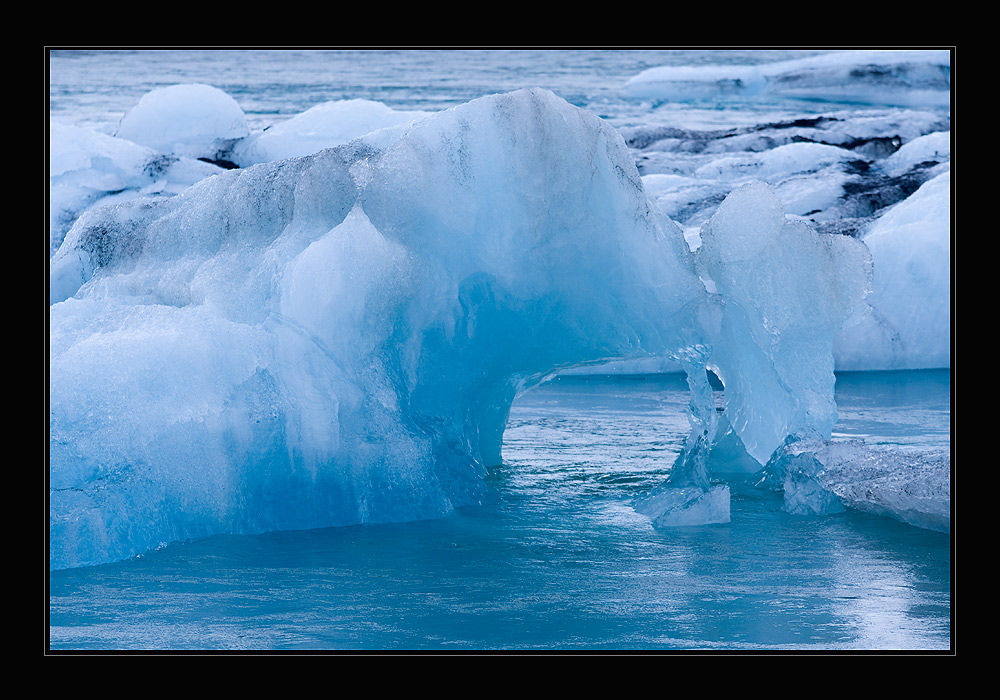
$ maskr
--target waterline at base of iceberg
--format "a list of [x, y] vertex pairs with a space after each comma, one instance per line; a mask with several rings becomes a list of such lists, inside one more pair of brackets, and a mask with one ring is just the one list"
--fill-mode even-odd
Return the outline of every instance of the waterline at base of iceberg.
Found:
[[[50, 573], [49, 643], [52, 650], [491, 650], [732, 650], [736, 651], [947, 650], [951, 645], [951, 552], [949, 536], [852, 509], [823, 516], [786, 513], [781, 494], [751, 486], [752, 473], [730, 477], [731, 522], [656, 530], [631, 504], [665, 480], [688, 435], [688, 387], [683, 375], [559, 377], [521, 396], [513, 404], [504, 441], [504, 465], [488, 469], [489, 498], [436, 520], [251, 535], [223, 535], [166, 546], [122, 562]], [[888, 447], [948, 445], [949, 386], [948, 371], [838, 374], [836, 438]]]

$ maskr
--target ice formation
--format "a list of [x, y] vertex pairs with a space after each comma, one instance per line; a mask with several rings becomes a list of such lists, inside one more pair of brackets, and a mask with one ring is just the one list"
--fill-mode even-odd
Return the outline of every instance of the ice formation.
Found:
[[223, 168], [245, 167], [255, 164], [306, 155], [362, 137], [374, 147], [382, 150], [402, 135], [411, 124], [431, 112], [394, 110], [379, 102], [364, 100], [347, 100], [324, 103], [262, 131], [251, 132], [243, 113], [232, 97], [214, 87], [201, 84], [179, 84], [148, 92], [122, 119], [114, 136], [55, 121], [50, 122], [50, 256], [55, 253], [72, 224], [89, 208], [140, 196], [178, 194], [202, 179], [215, 175]]
[[723, 484], [715, 484], [707, 489], [691, 486], [675, 487], [667, 483], [638, 500], [635, 505], [637, 511], [649, 517], [655, 527], [663, 528], [722, 524], [730, 522], [730, 488]]
[[712, 349], [706, 361], [724, 385], [726, 432], [721, 432], [709, 381], [704, 373], [688, 367], [694, 429], [666, 485], [636, 502], [637, 510], [649, 516], [659, 527], [729, 522], [729, 487], [710, 482], [709, 454], [730, 428], [738, 440], [739, 449], [763, 465], [784, 442], [828, 438], [837, 419], [833, 347], [838, 332], [868, 310], [864, 301], [871, 287], [871, 266], [867, 249], [851, 238], [818, 234], [802, 222], [787, 219], [777, 198], [764, 183], [750, 183], [733, 192], [703, 228], [695, 256], [697, 268], [719, 302], [720, 315], [708, 338]]
[[86, 209], [139, 196], [177, 194], [196, 182], [219, 172], [218, 166], [192, 159], [165, 154], [135, 143], [53, 120], [50, 124], [49, 155], [49, 233], [50, 255], [55, 253], [67, 231]]
[[725, 302], [720, 327], [720, 336], [710, 362], [726, 387], [726, 414], [750, 455], [763, 464], [787, 436], [817, 437], [829, 434], [835, 422], [833, 341], [840, 330], [868, 309], [864, 302], [871, 288], [871, 264], [865, 247], [849, 237], [818, 234], [801, 221], [787, 220], [777, 199], [763, 183], [746, 185], [730, 195], [703, 229], [697, 255], [700, 264]]
[[304, 112], [259, 133], [246, 137], [234, 149], [234, 160], [244, 167], [258, 163], [312, 154], [324, 149], [334, 147], [363, 136], [381, 148], [388, 146], [414, 122], [433, 113], [414, 110], [395, 110], [380, 102], [360, 99], [327, 102], [314, 106]]
[[730, 99], [741, 100], [771, 97], [842, 101], [883, 105], [948, 105], [950, 101], [950, 52], [946, 50], [908, 50], [904, 51], [841, 51], [805, 58], [759, 65], [737, 66], [664, 66], [649, 69], [629, 80], [626, 87], [631, 96], [676, 101], [708, 99], [714, 101]]
[[926, 529], [949, 532], [951, 519], [950, 454], [947, 450], [912, 447], [866, 445], [860, 440], [844, 441], [805, 440], [791, 443], [778, 450], [761, 474], [762, 479], [783, 492], [785, 508], [791, 514], [808, 515], [836, 513], [848, 508], [890, 517]]
[[[707, 131], [655, 125], [621, 129], [643, 176], [647, 197], [670, 218], [680, 223], [691, 249], [700, 246], [700, 229], [730, 192], [752, 181], [768, 182], [787, 214], [809, 221], [818, 231], [863, 237], [878, 232], [869, 241], [879, 252], [878, 294], [871, 301], [874, 310], [869, 320], [839, 337], [834, 351], [837, 370], [950, 367], [950, 293], [948, 193], [937, 183], [937, 201], [931, 204], [919, 187], [950, 169], [950, 121], [934, 110], [874, 110], [829, 111], [821, 116]], [[123, 119], [124, 133], [172, 152], [161, 152], [128, 141], [56, 123], [51, 126], [50, 211], [50, 255], [55, 252], [72, 223], [91, 207], [144, 195], [173, 196], [199, 180], [218, 173], [220, 168], [176, 153], [213, 154], [219, 162], [242, 166], [313, 153], [359, 136], [376, 151], [385, 149], [427, 112], [400, 111], [366, 99], [323, 103], [261, 132], [247, 133], [242, 112], [225, 93], [203, 85], [179, 85], [151, 92]], [[684, 367], [668, 358], [654, 357], [577, 368], [570, 371], [619, 373], [681, 371]], [[849, 52], [798, 62], [763, 66], [765, 72], [791, 75], [809, 64], [855, 65], [860, 55]], [[922, 198], [928, 215], [904, 222], [894, 209], [915, 211]], [[169, 139], [160, 138], [166, 115], [170, 115]], [[910, 299], [923, 298], [924, 307], [914, 314]], [[904, 60], [906, 53], [877, 54], [887, 57]], [[919, 251], [910, 247], [909, 240], [920, 241]], [[938, 61], [934, 51], [919, 54]]]
[[119, 138], [131, 141], [163, 153], [189, 157], [216, 160], [224, 158], [235, 143], [249, 135], [250, 130], [242, 110], [231, 96], [215, 87], [203, 84], [170, 85], [152, 90], [141, 98], [138, 104], [123, 117], [115, 135]]
[[787, 214], [806, 222], [823, 234], [850, 235], [865, 240], [875, 257], [875, 292], [869, 301], [874, 311], [861, 325], [844, 331], [836, 343], [835, 358], [837, 370], [883, 370], [949, 367], [951, 287], [950, 132], [947, 119], [932, 111], [866, 110], [847, 113], [835, 111], [819, 116], [711, 131], [649, 126], [632, 128], [623, 132], [634, 153], [650, 200], [682, 227], [693, 250], [701, 245], [701, 229], [730, 192], [754, 180], [768, 183]]
[[872, 313], [860, 323], [844, 330], [835, 347], [837, 367], [844, 370], [950, 368], [951, 360], [951, 262], [950, 168], [925, 183], [912, 195], [875, 220], [863, 238], [872, 255], [875, 269], [873, 293], [871, 299]]
[[696, 255], [679, 228], [649, 204], [632, 156], [618, 132], [598, 118], [540, 89], [483, 98], [421, 120], [385, 148], [361, 139], [311, 155], [222, 172], [171, 198], [133, 200], [87, 211], [70, 230], [50, 266], [50, 567], [62, 568], [123, 558], [166, 542], [207, 535], [435, 517], [482, 497], [484, 466], [498, 463], [508, 410], [515, 395], [562, 368], [618, 359], [671, 358], [690, 372], [693, 429], [684, 453], [650, 518], [689, 523], [728, 517], [728, 490], [712, 483], [704, 457], [718, 423], [704, 367], [709, 364], [727, 381], [727, 418], [755, 458], [764, 462], [788, 437], [825, 439], [834, 420], [832, 343], [843, 322], [863, 308], [871, 271], [866, 247], [849, 237], [822, 236], [787, 218], [767, 185], [749, 184], [732, 193], [703, 231]]
[[935, 131], [915, 138], [902, 145], [899, 149], [886, 158], [881, 168], [890, 175], [899, 175], [925, 165], [932, 167], [931, 176], [945, 169], [950, 169], [951, 131]]

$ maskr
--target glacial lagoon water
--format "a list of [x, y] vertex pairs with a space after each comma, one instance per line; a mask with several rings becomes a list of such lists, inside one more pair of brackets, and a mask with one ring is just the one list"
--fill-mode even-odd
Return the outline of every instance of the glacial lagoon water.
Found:
[[[631, 500], [665, 479], [687, 433], [687, 387], [682, 375], [559, 377], [516, 400], [505, 437], [503, 465], [491, 471], [491, 500], [439, 520], [213, 538], [174, 544], [124, 562], [50, 573], [48, 644], [52, 650], [181, 650], [556, 651], [728, 651], [947, 650], [952, 647], [951, 536], [852, 511], [824, 517], [799, 517], [782, 512], [780, 496], [734, 481], [731, 523], [657, 531], [631, 509]], [[871, 444], [938, 446], [950, 445], [951, 372], [943, 371], [849, 373], [838, 375], [839, 438], [862, 438]]]

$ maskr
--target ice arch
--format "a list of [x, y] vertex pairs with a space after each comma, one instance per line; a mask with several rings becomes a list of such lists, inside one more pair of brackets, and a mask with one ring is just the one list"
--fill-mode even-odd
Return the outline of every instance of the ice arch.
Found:
[[88, 213], [72, 228], [51, 264], [50, 447], [50, 567], [61, 568], [123, 558], [166, 542], [224, 532], [250, 532], [435, 517], [481, 498], [483, 467], [499, 461], [504, 424], [514, 396], [560, 368], [617, 358], [671, 356], [691, 368], [693, 431], [673, 487], [709, 489], [702, 458], [715, 423], [704, 368], [709, 361], [732, 386], [731, 421], [755, 456], [766, 456], [789, 436], [821, 435], [832, 424], [832, 341], [844, 320], [860, 307], [870, 273], [865, 246], [841, 237], [822, 237], [788, 222], [764, 185], [735, 192], [706, 229], [697, 257], [689, 250], [678, 228], [651, 208], [625, 144], [612, 127], [544, 90], [526, 90], [477, 100], [422, 121], [384, 150], [357, 141], [316, 154], [219, 174], [170, 199], [134, 201]]

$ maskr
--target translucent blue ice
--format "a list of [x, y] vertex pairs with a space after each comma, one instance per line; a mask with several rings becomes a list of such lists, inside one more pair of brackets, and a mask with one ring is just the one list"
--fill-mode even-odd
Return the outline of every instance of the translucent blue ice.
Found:
[[[693, 254], [680, 228], [650, 205], [633, 160], [620, 134], [602, 120], [546, 91], [533, 89], [483, 98], [421, 120], [385, 148], [360, 139], [319, 153], [220, 173], [169, 199], [134, 199], [112, 207], [89, 209], [72, 228], [51, 263], [50, 566], [60, 568], [120, 559], [167, 542], [208, 535], [430, 518], [482, 499], [485, 467], [499, 463], [503, 432], [513, 397], [561, 369], [613, 360], [667, 358], [687, 368], [692, 392], [692, 434], [667, 488], [697, 489], [710, 518], [728, 510], [728, 493], [712, 487], [704, 456], [717, 427], [704, 368], [711, 365], [726, 383], [726, 417], [753, 457], [763, 464], [788, 438], [828, 438], [835, 418], [832, 343], [845, 322], [862, 312], [872, 277], [867, 247], [848, 237], [820, 235], [787, 217], [767, 185], [750, 184], [733, 192], [702, 231], [700, 248]], [[681, 512], [665, 519], [692, 520]]]

